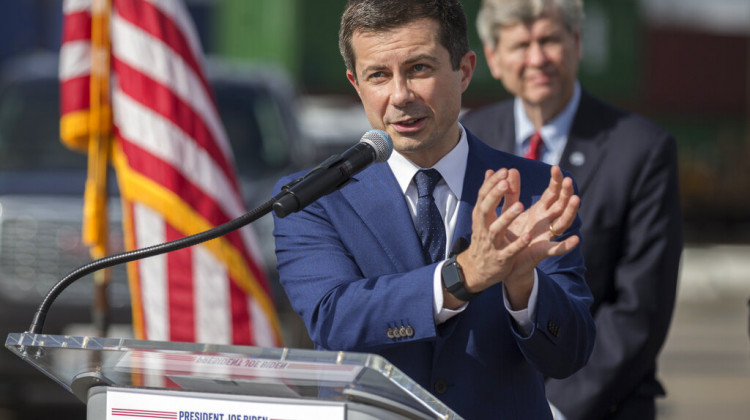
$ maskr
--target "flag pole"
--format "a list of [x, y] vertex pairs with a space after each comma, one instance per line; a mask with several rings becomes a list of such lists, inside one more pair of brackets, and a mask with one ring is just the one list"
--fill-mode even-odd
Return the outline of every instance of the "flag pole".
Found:
[[[92, 61], [90, 83], [90, 135], [88, 145], [88, 173], [84, 201], [83, 241], [90, 247], [90, 254], [93, 259], [99, 259], [108, 255], [108, 210], [107, 169], [111, 151], [112, 125], [112, 115], [110, 101], [110, 54], [111, 50], [109, 25], [111, 6], [111, 0], [92, 0], [92, 12], [91, 57]], [[109, 325], [108, 315], [109, 307], [107, 290], [111, 277], [109, 268], [94, 273], [94, 299], [92, 305], [92, 320], [98, 336], [106, 336]]]

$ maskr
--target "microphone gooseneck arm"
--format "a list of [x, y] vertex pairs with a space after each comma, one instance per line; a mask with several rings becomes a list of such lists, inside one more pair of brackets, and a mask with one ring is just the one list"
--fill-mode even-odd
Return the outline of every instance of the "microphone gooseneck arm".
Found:
[[104, 268], [185, 248], [219, 237], [245, 226], [268, 213], [273, 209], [277, 216], [282, 217], [300, 210], [315, 200], [340, 188], [350, 181], [352, 176], [371, 164], [377, 162], [384, 162], [392, 152], [393, 146], [389, 136], [384, 132], [377, 130], [370, 130], [363, 135], [359, 143], [340, 155], [333, 155], [302, 177], [285, 186], [277, 195], [254, 209], [230, 221], [206, 231], [168, 242], [117, 254], [96, 260], [78, 268], [56, 283], [47, 294], [33, 317], [28, 333], [41, 334], [47, 313], [54, 301], [64, 289], [80, 278]]
[[34, 334], [41, 334], [47, 313], [52, 304], [59, 294], [74, 282], [82, 277], [102, 269], [136, 260], [166, 253], [199, 244], [206, 241], [220, 237], [245, 226], [270, 212], [274, 204], [283, 194], [281, 193], [256, 208], [230, 221], [206, 231], [168, 242], [105, 257], [91, 262], [78, 268], [56, 283], [47, 294], [38, 309], [27, 332]]

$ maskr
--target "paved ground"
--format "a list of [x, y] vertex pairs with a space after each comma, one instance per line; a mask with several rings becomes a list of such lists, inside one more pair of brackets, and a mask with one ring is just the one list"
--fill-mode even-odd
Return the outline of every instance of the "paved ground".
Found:
[[660, 359], [660, 376], [668, 392], [668, 397], [658, 402], [659, 420], [750, 419], [750, 345], [748, 317], [748, 300], [750, 296], [750, 246], [710, 246], [686, 249], [683, 259], [680, 289], [672, 327]]

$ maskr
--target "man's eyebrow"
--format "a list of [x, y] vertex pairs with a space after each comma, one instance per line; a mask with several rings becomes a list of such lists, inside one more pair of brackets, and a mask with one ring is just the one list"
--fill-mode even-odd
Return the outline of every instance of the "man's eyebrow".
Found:
[[386, 69], [387, 68], [385, 65], [379, 64], [374, 64], [362, 68], [361, 71], [364, 74], [372, 72], [381, 71]]
[[439, 61], [435, 56], [428, 54], [420, 54], [405, 61], [404, 64], [408, 64], [407, 65], [422, 61], [429, 61], [433, 63], [438, 63]]
[[[402, 65], [410, 65], [419, 62], [424, 61], [428, 61], [434, 64], [440, 62], [435, 56], [428, 54], [421, 54], [414, 57], [407, 59]], [[379, 71], [385, 70], [388, 68], [386, 65], [378, 64], [374, 64], [365, 67], [361, 70], [363, 74]]]

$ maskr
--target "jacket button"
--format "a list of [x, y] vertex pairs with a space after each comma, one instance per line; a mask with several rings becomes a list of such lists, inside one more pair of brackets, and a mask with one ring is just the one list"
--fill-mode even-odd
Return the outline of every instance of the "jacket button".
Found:
[[388, 328], [386, 334], [388, 338], [393, 339], [394, 337], [394, 333], [393, 328]]
[[448, 391], [448, 386], [445, 380], [437, 380], [434, 385], [434, 389], [435, 393], [439, 394], [443, 394]]
[[406, 328], [406, 336], [409, 337], [413, 337], [415, 333], [415, 332], [413, 328], [414, 327], [408, 326]]
[[550, 321], [549, 321], [547, 325], [547, 329], [553, 336], [558, 337], [560, 333], [560, 327], [555, 324], [554, 322]]

